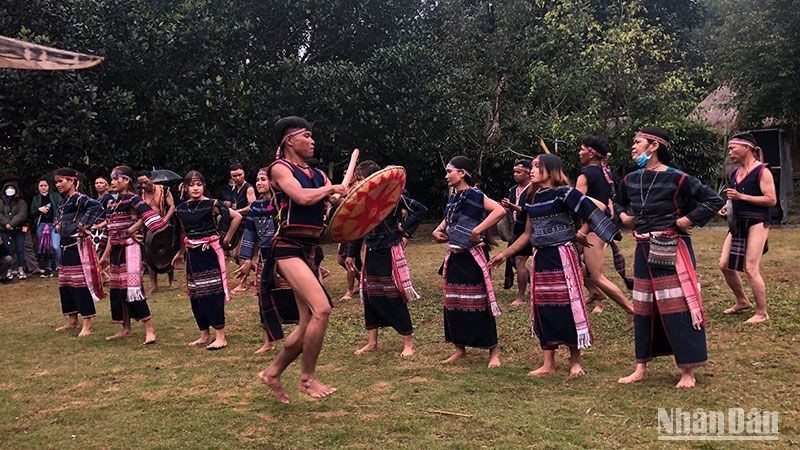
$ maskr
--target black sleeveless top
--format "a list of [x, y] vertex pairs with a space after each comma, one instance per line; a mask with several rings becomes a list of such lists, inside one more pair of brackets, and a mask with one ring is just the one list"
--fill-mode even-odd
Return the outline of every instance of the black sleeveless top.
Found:
[[612, 184], [607, 181], [604, 174], [601, 166], [593, 165], [588, 165], [581, 168], [580, 173], [586, 176], [587, 180], [587, 190], [586, 195], [595, 199], [605, 205], [607, 204], [612, 195]]
[[241, 209], [246, 207], [249, 203], [247, 197], [247, 193], [249, 189], [252, 185], [248, 182], [244, 182], [242, 186], [238, 191], [234, 190], [234, 209]]
[[[297, 204], [284, 192], [276, 189], [271, 184], [273, 192], [273, 203], [277, 212], [277, 236], [284, 236], [292, 230], [300, 228], [316, 230], [322, 230], [324, 225], [323, 221], [326, 209], [326, 200], [321, 200], [315, 204], [307, 206]], [[270, 174], [273, 166], [277, 164], [281, 164], [290, 169], [294, 177], [303, 188], [321, 188], [327, 183], [327, 177], [321, 170], [311, 167], [304, 169], [297, 166], [284, 159], [278, 159], [267, 168]]]
[[218, 229], [213, 212], [215, 202], [221, 216], [229, 216], [229, 210], [227, 206], [213, 199], [206, 199], [204, 200], [189, 200], [179, 205], [176, 209], [176, 214], [182, 225], [185, 235], [190, 239], [200, 239], [215, 235]]
[[[729, 187], [734, 189], [743, 194], [753, 196], [764, 196], [760, 186], [761, 171], [768, 170], [768, 165], [763, 162], [749, 172], [740, 183], [737, 183], [737, 174], [741, 168], [735, 170], [730, 174], [729, 181]], [[740, 200], [732, 200], [734, 215], [737, 219], [763, 220], [765, 222], [769, 222], [770, 218], [770, 207], [758, 206], [748, 202]]]

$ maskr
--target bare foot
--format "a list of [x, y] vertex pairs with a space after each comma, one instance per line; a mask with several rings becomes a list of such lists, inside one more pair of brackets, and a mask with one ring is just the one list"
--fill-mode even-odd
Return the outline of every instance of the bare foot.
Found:
[[466, 358], [466, 352], [465, 350], [457, 349], [450, 357], [446, 359], [441, 361], [441, 364], [447, 364], [462, 360]]
[[723, 310], [723, 314], [730, 315], [734, 314], [738, 314], [744, 311], [748, 310], [752, 308], [752, 304], [748, 302], [746, 303], [738, 303], [733, 306]]
[[352, 297], [352, 293], [346, 293], [338, 300], [343, 301], [352, 300], [353, 296]]
[[124, 330], [123, 328], [123, 330], [111, 336], [109, 336], [105, 338], [107, 341], [111, 341], [131, 336], [132, 334], [131, 330]]
[[535, 370], [528, 372], [528, 376], [535, 377], [539, 377], [551, 374], [555, 371], [553, 366], [542, 365], [541, 367]]
[[768, 314], [754, 314], [754, 315], [745, 321], [745, 323], [752, 324], [756, 324], [764, 322], [768, 320], [769, 320], [769, 318]]
[[490, 358], [487, 365], [488, 368], [494, 368], [499, 367], [501, 366], [501, 362], [499, 354], [498, 355], [490, 356]]
[[93, 329], [90, 327], [88, 328], [84, 327], [84, 329], [83, 327], [78, 335], [78, 337], [83, 337], [88, 336], [92, 333]]
[[157, 286], [153, 286], [147, 293], [151, 295], [154, 294], [158, 292], [158, 288]]
[[631, 331], [634, 327], [634, 317], [631, 313], [627, 315], [625, 331]]
[[300, 381], [299, 388], [301, 392], [313, 398], [323, 398], [328, 396], [335, 392], [338, 389], [324, 384], [315, 378]]
[[188, 345], [191, 346], [202, 346], [209, 345], [211, 341], [209, 337], [201, 337], [196, 340], [189, 343]]
[[225, 339], [216, 338], [213, 342], [206, 347], [206, 349], [210, 351], [223, 349], [223, 348], [227, 347], [228, 343]]
[[695, 387], [696, 380], [694, 376], [686, 374], [683, 374], [678, 382], [675, 387], [681, 389], [679, 388], [689, 389]]
[[510, 306], [515, 307], [525, 305], [527, 302], [523, 299], [519, 298], [515, 298], [510, 305]]
[[415, 355], [415, 350], [413, 346], [407, 346], [403, 348], [403, 350], [400, 355], [402, 357], [410, 357], [414, 355]]
[[54, 331], [63, 331], [68, 330], [75, 329], [79, 326], [77, 324], [69, 323], [66, 324], [61, 326], [55, 329]]
[[599, 303], [595, 305], [592, 311], [592, 313], [597, 314], [599, 314], [603, 312], [604, 310], [603, 305]]
[[279, 377], [272, 376], [267, 374], [266, 368], [264, 371], [260, 371], [258, 375], [262, 382], [268, 386], [280, 402], [286, 404], [290, 403], [290, 399], [281, 382]]
[[170, 289], [174, 290], [179, 288], [178, 282], [174, 280], [171, 282], [170, 283]]
[[237, 294], [240, 293], [244, 293], [248, 291], [248, 287], [246, 285], [242, 285], [240, 284], [233, 289], [232, 292]]
[[361, 354], [375, 350], [377, 348], [377, 344], [375, 343], [367, 343], [365, 346], [359, 349], [354, 352], [355, 355], [361, 355]]
[[143, 343], [143, 345], [151, 345], [156, 343], [156, 336], [154, 332], [146, 332], [145, 339]]
[[570, 376], [575, 377], [580, 377], [585, 375], [585, 372], [580, 363], [573, 363], [570, 368], [569, 373]]
[[259, 349], [255, 351], [255, 354], [260, 354], [268, 352], [274, 349], [275, 347], [274, 343], [272, 342], [267, 342], [262, 345]]
[[631, 375], [624, 377], [620, 378], [618, 381], [619, 384], [630, 384], [638, 382], [644, 380], [646, 377], [646, 371], [635, 370]]

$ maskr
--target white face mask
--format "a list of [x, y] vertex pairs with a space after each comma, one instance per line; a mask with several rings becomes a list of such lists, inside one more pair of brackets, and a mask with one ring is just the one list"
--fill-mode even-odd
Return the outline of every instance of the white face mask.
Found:
[[16, 190], [14, 188], [10, 187], [5, 190], [5, 194], [10, 197], [15, 195], [16, 194]]

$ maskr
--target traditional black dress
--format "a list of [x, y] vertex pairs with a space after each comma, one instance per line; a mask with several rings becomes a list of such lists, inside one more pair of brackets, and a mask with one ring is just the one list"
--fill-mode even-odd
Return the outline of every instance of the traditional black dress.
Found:
[[[407, 304], [409, 300], [419, 298], [411, 285], [402, 241], [404, 237], [410, 238], [418, 227], [422, 219], [427, 213], [427, 208], [404, 193], [396, 209], [363, 238], [363, 244], [366, 248], [363, 268], [360, 272], [360, 285], [363, 303], [366, 330], [390, 326], [401, 335], [409, 335], [413, 333], [413, 327]], [[362, 239], [349, 244], [348, 254], [359, 254], [362, 246]], [[404, 220], [402, 216], [404, 211], [408, 212]], [[398, 225], [402, 226], [403, 232], [399, 230]]]
[[71, 196], [64, 198], [58, 206], [55, 221], [61, 235], [61, 265], [58, 275], [61, 306], [63, 315], [69, 315], [78, 313], [85, 318], [95, 317], [96, 313], [94, 302], [104, 296], [97, 266], [97, 259], [90, 238], [80, 236], [79, 225], [89, 228], [97, 219], [101, 212], [101, 206], [99, 202], [79, 192], [74, 192]]
[[472, 230], [486, 218], [483, 192], [476, 188], [469, 188], [450, 195], [446, 205], [446, 228], [449, 244], [442, 268], [444, 295], [444, 329], [446, 341], [461, 347], [494, 348], [498, 342], [495, 314], [499, 314], [488, 268], [488, 251], [483, 243], [476, 246], [469, 242]]
[[272, 241], [276, 231], [276, 225], [275, 220], [276, 210], [269, 199], [260, 199], [252, 203], [248, 212], [243, 221], [243, 236], [239, 257], [243, 259], [252, 259], [256, 249], [259, 249], [259, 257], [256, 268], [255, 288], [261, 326], [268, 334], [270, 341], [280, 340], [284, 338], [282, 325], [286, 323], [297, 323], [299, 319], [298, 309], [292, 290], [282, 277], [276, 275], [276, 287], [269, 292], [261, 292], [264, 288], [262, 277], [265, 255], [269, 254]]
[[636, 362], [646, 362], [657, 356], [674, 354], [677, 367], [688, 368], [706, 365], [708, 359], [705, 326], [698, 330], [692, 327], [692, 313], [704, 316], [695, 266], [695, 260], [690, 237], [679, 233], [676, 226], [677, 219], [684, 216], [690, 219], [695, 226], [703, 226], [722, 208], [724, 202], [715, 191], [683, 172], [671, 167], [662, 172], [641, 169], [626, 175], [617, 193], [615, 203], [617, 212], [624, 212], [635, 218], [635, 234], [637, 241], [634, 258], [634, 316]]
[[193, 314], [199, 329], [203, 331], [211, 327], [217, 330], [223, 329], [225, 325], [224, 307], [230, 296], [227, 286], [227, 273], [224, 252], [219, 242], [220, 238], [217, 229], [214, 209], [216, 208], [219, 214], [230, 220], [230, 213], [228, 207], [212, 198], [202, 200], [189, 200], [179, 205], [176, 210], [176, 215], [183, 231], [186, 254], [186, 273], [188, 294]]

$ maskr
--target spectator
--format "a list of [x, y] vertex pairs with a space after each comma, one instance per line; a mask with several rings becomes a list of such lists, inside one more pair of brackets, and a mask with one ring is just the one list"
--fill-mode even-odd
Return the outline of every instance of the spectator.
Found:
[[[38, 194], [34, 195], [31, 202], [30, 215], [31, 224], [36, 227], [37, 244], [36, 249], [38, 254], [43, 255], [43, 270], [42, 277], [53, 277], [53, 270], [59, 270], [61, 260], [60, 237], [53, 224], [58, 206], [62, 199], [58, 193], [50, 189], [50, 183], [43, 178], [38, 181]], [[47, 235], [50, 237], [48, 242]]]
[[[27, 204], [21, 197], [19, 193], [18, 185], [16, 181], [6, 181], [3, 185], [2, 199], [0, 202], [0, 237], [10, 254], [12, 252], [16, 253], [18, 269], [17, 275], [20, 280], [28, 278], [25, 272], [25, 240], [27, 232], [26, 220], [28, 211]], [[5, 276], [9, 280], [12, 276], [12, 274], [9, 270]]]

